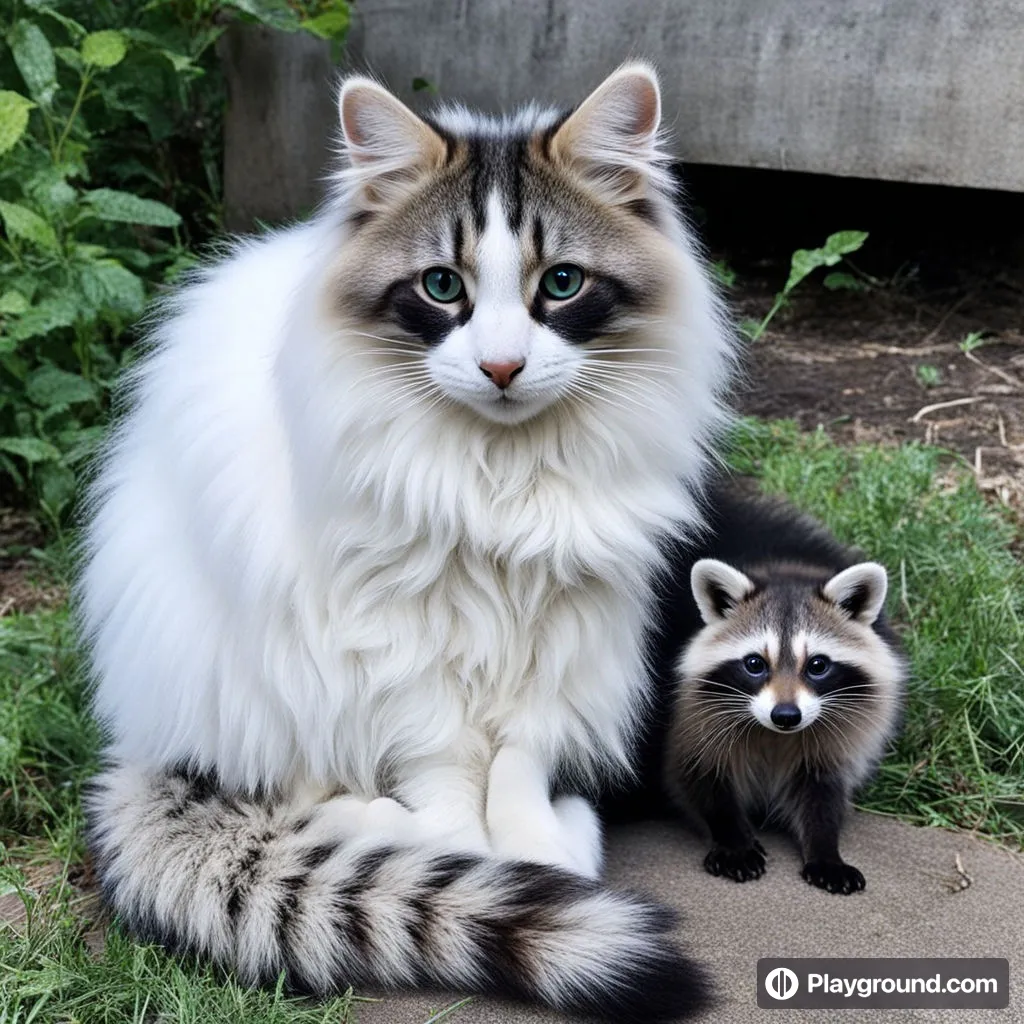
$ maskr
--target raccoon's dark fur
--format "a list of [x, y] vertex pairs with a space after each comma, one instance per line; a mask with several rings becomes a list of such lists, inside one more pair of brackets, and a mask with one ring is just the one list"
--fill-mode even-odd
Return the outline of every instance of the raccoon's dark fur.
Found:
[[781, 501], [744, 496], [735, 485], [720, 484], [708, 495], [710, 529], [698, 543], [676, 548], [662, 591], [659, 624], [652, 638], [652, 669], [656, 682], [656, 703], [641, 750], [642, 790], [619, 795], [606, 804], [610, 817], [645, 815], [672, 807], [706, 828], [714, 845], [704, 861], [708, 872], [741, 881], [759, 877], [765, 870], [765, 852], [756, 839], [750, 816], [759, 814], [792, 830], [801, 845], [806, 881], [834, 893], [850, 893], [864, 888], [862, 873], [841, 858], [838, 843], [843, 816], [852, 792], [870, 776], [899, 725], [906, 669], [897, 639], [883, 617], [886, 571], [839, 543], [823, 526]]

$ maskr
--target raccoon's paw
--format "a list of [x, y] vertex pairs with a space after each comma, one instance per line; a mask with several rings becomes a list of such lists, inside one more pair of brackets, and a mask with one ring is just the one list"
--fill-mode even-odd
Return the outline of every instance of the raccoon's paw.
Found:
[[802, 877], [810, 884], [834, 894], [850, 894], [864, 890], [866, 884], [863, 874], [851, 864], [817, 861], [809, 861], [804, 866], [801, 873]]
[[714, 847], [705, 857], [704, 866], [711, 875], [727, 877], [739, 883], [760, 878], [766, 871], [766, 853], [760, 843], [754, 840], [750, 847], [738, 849], [719, 846]]

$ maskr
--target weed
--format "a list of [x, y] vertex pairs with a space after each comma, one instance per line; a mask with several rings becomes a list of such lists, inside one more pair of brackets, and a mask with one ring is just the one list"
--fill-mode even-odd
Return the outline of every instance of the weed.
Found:
[[[776, 294], [773, 304], [761, 321], [745, 321], [741, 326], [741, 330], [751, 342], [756, 342], [762, 337], [771, 321], [787, 302], [794, 289], [812, 272], [822, 266], [835, 266], [848, 254], [858, 251], [868, 239], [868, 233], [859, 231], [841, 231], [829, 236], [822, 247], [810, 250], [802, 249], [796, 250], [792, 256], [789, 276], [782, 290]], [[855, 280], [850, 274], [840, 275], [834, 272], [827, 279], [833, 288], [850, 287], [846, 279]]]

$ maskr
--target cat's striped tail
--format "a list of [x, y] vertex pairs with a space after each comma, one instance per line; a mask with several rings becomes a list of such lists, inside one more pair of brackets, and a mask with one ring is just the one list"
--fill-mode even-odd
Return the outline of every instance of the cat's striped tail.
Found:
[[622, 1022], [653, 1024], [681, 1019], [706, 1003], [708, 990], [702, 969], [679, 954], [671, 938], [672, 913], [640, 898], [608, 890], [557, 869], [416, 847], [383, 846], [369, 837], [342, 837], [321, 818], [323, 804], [306, 813], [224, 796], [206, 780], [182, 773], [149, 773], [122, 765], [101, 772], [87, 797], [89, 843], [107, 902], [132, 934], [180, 952], [195, 953], [231, 969], [247, 984], [273, 983], [283, 973], [292, 989], [320, 996], [345, 991], [349, 986], [379, 989], [439, 988], [537, 1002], [561, 1011]]

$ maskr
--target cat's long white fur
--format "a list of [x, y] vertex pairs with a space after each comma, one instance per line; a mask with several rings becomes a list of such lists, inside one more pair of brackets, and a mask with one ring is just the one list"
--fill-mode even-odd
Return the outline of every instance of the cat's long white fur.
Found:
[[182, 765], [214, 773], [225, 792], [327, 793], [342, 788], [368, 799], [386, 792], [423, 815], [430, 844], [467, 849], [559, 862], [545, 853], [559, 824], [589, 874], [596, 871], [594, 822], [580, 821], [578, 805], [557, 807], [534, 832], [530, 815], [510, 814], [495, 789], [482, 816], [491, 764], [531, 764], [517, 793], [515, 771], [503, 771], [509, 807], [518, 808], [559, 767], [585, 781], [625, 768], [631, 729], [645, 702], [642, 637], [659, 536], [697, 524], [692, 489], [706, 462], [706, 446], [724, 419], [719, 397], [728, 368], [729, 344], [711, 289], [681, 225], [665, 244], [679, 281], [672, 307], [641, 336], [663, 368], [647, 391], [622, 388], [609, 401], [570, 401], [510, 430], [446, 399], [390, 392], [357, 331], [330, 314], [328, 282], [347, 230], [341, 210], [332, 205], [310, 223], [240, 244], [167, 303], [152, 333], [153, 348], [132, 377], [130, 403], [93, 486], [80, 605], [96, 678], [96, 710], [111, 733], [108, 756], [118, 767], [93, 805], [99, 816], [126, 813], [121, 781]]

